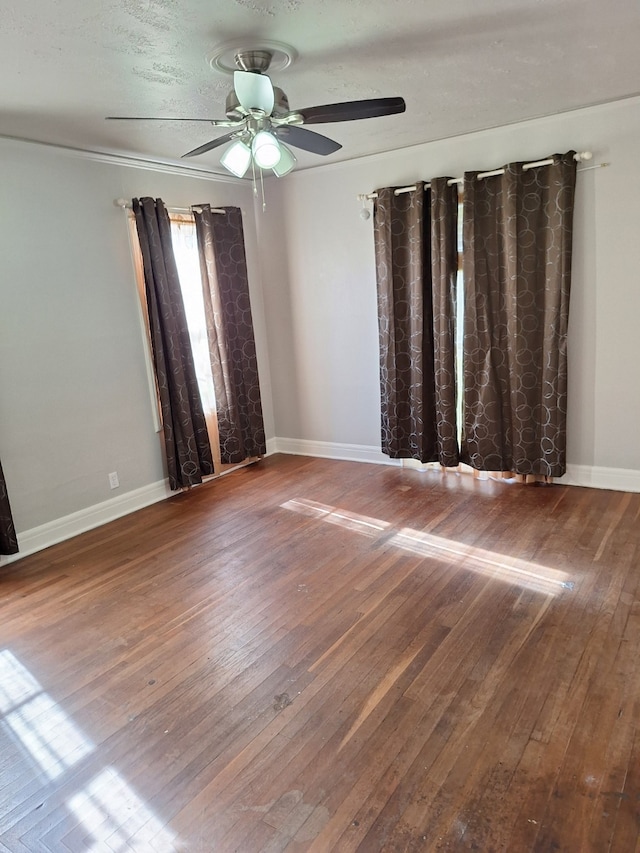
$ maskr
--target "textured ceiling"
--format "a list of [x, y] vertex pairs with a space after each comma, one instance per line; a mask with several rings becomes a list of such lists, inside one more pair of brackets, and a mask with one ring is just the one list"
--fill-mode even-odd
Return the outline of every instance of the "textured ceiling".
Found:
[[[289, 68], [271, 73], [274, 83], [285, 90], [292, 108], [370, 97], [404, 96], [408, 111], [403, 115], [313, 127], [342, 143], [344, 149], [324, 159], [300, 152], [299, 168], [342, 160], [567, 110], [640, 93], [640, 4], [635, 0], [485, 0], [216, 0], [0, 0], [0, 62], [3, 74], [0, 95], [0, 135], [175, 162], [185, 152], [224, 132], [202, 123], [107, 123], [105, 115], [181, 116], [223, 118], [225, 98], [233, 78], [212, 70], [208, 59], [219, 44], [237, 41], [239, 46], [270, 39], [292, 45], [299, 56]], [[219, 149], [188, 162], [219, 172]]]

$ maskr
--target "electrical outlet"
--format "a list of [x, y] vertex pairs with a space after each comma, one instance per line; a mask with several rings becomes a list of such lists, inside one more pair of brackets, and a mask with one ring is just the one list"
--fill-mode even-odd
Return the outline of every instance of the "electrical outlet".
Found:
[[115, 489], [119, 487], [119, 480], [117, 472], [113, 472], [108, 475], [109, 484], [111, 489]]

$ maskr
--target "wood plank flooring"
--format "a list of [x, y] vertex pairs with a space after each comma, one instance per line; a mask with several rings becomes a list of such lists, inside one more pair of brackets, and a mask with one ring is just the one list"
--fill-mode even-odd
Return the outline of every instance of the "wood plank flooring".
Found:
[[312, 851], [562, 851], [588, 853], [640, 851], [640, 495], [553, 486], [526, 487], [450, 474], [287, 456], [276, 456], [0, 569], [0, 851], [266, 853]]

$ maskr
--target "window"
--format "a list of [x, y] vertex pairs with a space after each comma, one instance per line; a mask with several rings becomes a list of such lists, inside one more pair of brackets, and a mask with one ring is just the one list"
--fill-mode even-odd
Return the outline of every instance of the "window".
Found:
[[[252, 456], [240, 462], [228, 463], [222, 462], [217, 407], [212, 371], [199, 256], [197, 246], [195, 219], [192, 215], [171, 212], [170, 218], [173, 249], [184, 305], [197, 381], [201, 397], [214, 464], [214, 477], [259, 458]], [[131, 242], [141, 309], [141, 322], [143, 326], [147, 345], [145, 350], [155, 423], [157, 432], [162, 430], [161, 409], [152, 356], [152, 346], [147, 309], [143, 262], [136, 229], [135, 217], [131, 214], [129, 218]]]

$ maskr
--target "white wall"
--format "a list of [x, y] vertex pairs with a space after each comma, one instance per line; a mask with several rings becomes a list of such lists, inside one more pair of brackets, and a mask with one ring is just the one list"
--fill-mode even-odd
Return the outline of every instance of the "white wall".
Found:
[[[22, 533], [140, 490], [162, 483], [165, 477], [160, 435], [155, 433], [125, 213], [112, 203], [119, 197], [160, 196], [171, 207], [206, 202], [238, 205], [242, 208], [267, 436], [273, 436], [273, 416], [253, 200], [249, 185], [125, 165], [40, 145], [0, 140], [0, 429], [0, 452], [17, 530]], [[118, 492], [110, 491], [106, 474], [117, 470], [121, 482]]]
[[[579, 173], [577, 187], [569, 349], [568, 458], [574, 481], [640, 489], [640, 443], [637, 438], [640, 409], [638, 386], [640, 293], [637, 270], [640, 266], [640, 169], [637, 141], [640, 137], [640, 98], [333, 165], [291, 174], [275, 188], [269, 183], [270, 204], [279, 212], [263, 224], [263, 268], [278, 443], [282, 447], [316, 449], [337, 455], [349, 445], [354, 456], [368, 448], [373, 459], [379, 448], [379, 402], [376, 297], [372, 223], [360, 220], [357, 195], [383, 186], [406, 185], [438, 175], [460, 176], [465, 169], [491, 169], [513, 160], [532, 160], [571, 149], [593, 151], [593, 163], [610, 162], [610, 167]], [[593, 474], [608, 471], [608, 479]]]

